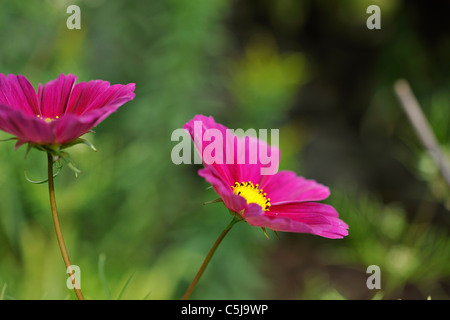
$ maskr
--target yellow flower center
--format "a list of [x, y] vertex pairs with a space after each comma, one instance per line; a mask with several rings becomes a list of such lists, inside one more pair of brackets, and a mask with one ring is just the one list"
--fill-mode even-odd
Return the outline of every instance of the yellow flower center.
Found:
[[[60, 118], [59, 117], [59, 116], [54, 117], [56, 118], [42, 118], [46, 123], [50, 123], [55, 120]], [[39, 115], [36, 116], [39, 118], [41, 118], [41, 116]]]
[[267, 198], [267, 194], [263, 192], [263, 190], [259, 188], [258, 184], [255, 185], [251, 182], [242, 182], [240, 183], [236, 182], [234, 186], [232, 186], [234, 194], [239, 195], [245, 198], [248, 204], [252, 203], [256, 203], [262, 207], [264, 211], [268, 211], [271, 205], [270, 202], [270, 198]]

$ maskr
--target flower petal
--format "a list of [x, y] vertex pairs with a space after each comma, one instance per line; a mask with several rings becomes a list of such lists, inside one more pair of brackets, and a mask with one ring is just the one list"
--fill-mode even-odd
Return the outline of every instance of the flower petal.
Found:
[[50, 127], [49, 124], [35, 116], [28, 115], [21, 110], [13, 109], [8, 106], [0, 105], [0, 129], [16, 136], [20, 141], [19, 145], [28, 142], [33, 142], [39, 144], [52, 144], [55, 140], [55, 136]]
[[[226, 153], [231, 147], [230, 140], [226, 139], [227, 135], [227, 128], [220, 124], [216, 123], [212, 117], [208, 117], [201, 115], [197, 115], [187, 123], [183, 127], [190, 135], [198, 152], [202, 157], [205, 168], [212, 166], [221, 177], [231, 187], [240, 177], [240, 169], [238, 166], [227, 164]], [[212, 142], [204, 141], [203, 135], [207, 129], [216, 129], [222, 136], [225, 141], [223, 144], [223, 151], [219, 161], [215, 162], [211, 161], [208, 154], [204, 152], [206, 147]], [[214, 155], [218, 158], [220, 155]], [[233, 158], [232, 162], [234, 162]]]
[[116, 84], [111, 86], [109, 82], [101, 80], [91, 80], [93, 81], [77, 83], [74, 87], [66, 111], [68, 113], [79, 115], [84, 115], [94, 110], [103, 108], [108, 105], [122, 105], [126, 102], [132, 100], [135, 96], [134, 92], [136, 84], [132, 83], [125, 85]]
[[26, 78], [20, 75], [16, 75], [10, 74], [6, 77], [4, 74], [0, 74], [0, 104], [8, 106], [12, 109], [20, 110], [25, 113], [29, 115], [35, 115], [39, 114], [38, 99], [35, 90]]
[[[131, 100], [134, 99], [135, 95], [134, 91], [135, 89], [135, 83], [131, 83], [126, 85], [116, 84], [109, 87], [96, 97], [87, 107], [83, 113], [84, 115], [94, 110], [114, 105], [118, 107]], [[103, 118], [101, 121], [105, 119]]]
[[223, 201], [226, 207], [232, 211], [239, 214], [247, 209], [247, 203], [244, 198], [233, 193], [232, 189], [223, 178], [212, 165], [208, 167], [199, 170], [198, 174], [211, 184], [213, 188], [219, 196]]
[[304, 202], [300, 203], [295, 203], [279, 205], [272, 205], [269, 212], [264, 212], [258, 215], [256, 211], [251, 211], [245, 212], [244, 217], [251, 225], [264, 227], [279, 231], [292, 232], [309, 233], [332, 239], [341, 238], [348, 235], [348, 225], [338, 218], [338, 213], [333, 207], [325, 204], [317, 203]]
[[125, 103], [130, 100], [129, 96], [116, 99], [111, 103], [99, 109], [95, 109], [80, 116], [72, 114], [66, 114], [57, 121], [55, 121], [49, 124], [55, 126], [56, 143], [61, 144], [72, 141], [73, 140], [88, 132], [113, 113], [121, 106]]
[[[264, 141], [251, 136], [237, 137], [231, 130], [224, 126], [215, 122], [213, 117], [208, 117], [201, 115], [197, 115], [191, 120], [185, 124], [184, 128], [190, 134], [196, 149], [202, 157], [202, 160], [205, 167], [213, 166], [227, 184], [231, 186], [236, 182], [246, 182], [250, 181], [256, 184], [260, 182], [261, 178], [262, 169], [273, 165], [278, 170], [279, 158], [279, 149], [276, 147], [271, 147]], [[213, 139], [205, 138], [204, 134], [208, 129], [212, 136], [212, 129], [220, 136]], [[211, 148], [215, 151], [213, 156], [204, 150], [212, 152]], [[261, 154], [266, 157], [265, 161], [261, 161]], [[211, 147], [212, 143], [222, 150]], [[216, 141], [219, 137], [221, 141]]]
[[288, 171], [281, 171], [276, 174], [271, 176], [263, 176], [260, 186], [271, 200], [272, 205], [293, 202], [318, 201], [326, 199], [330, 194], [329, 188], [312, 180], [308, 180], [303, 177], [297, 176], [296, 172]]
[[[261, 182], [274, 174], [278, 171], [280, 155], [280, 151], [278, 147], [268, 145], [265, 141], [252, 136], [241, 137], [235, 139], [235, 150], [239, 150], [237, 145], [241, 143], [244, 147], [244, 152], [236, 151], [238, 160], [237, 164], [240, 169], [240, 180], [235, 182], [246, 182], [250, 181], [256, 184], [261, 184]], [[269, 171], [266, 174], [264, 170]]]
[[57, 116], [62, 116], [66, 110], [73, 89], [77, 78], [76, 76], [70, 74], [66, 76], [62, 73], [57, 79], [49, 81], [44, 85], [39, 83], [38, 90], [38, 96], [40, 103], [40, 114], [45, 118], [54, 118]]

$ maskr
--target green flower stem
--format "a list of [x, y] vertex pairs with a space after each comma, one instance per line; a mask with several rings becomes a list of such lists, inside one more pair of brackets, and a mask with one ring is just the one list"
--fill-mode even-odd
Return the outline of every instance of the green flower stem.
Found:
[[[61, 252], [66, 268], [66, 270], [72, 270], [72, 272], [68, 275], [73, 276], [74, 272], [71, 267], [72, 265], [69, 258], [68, 252], [66, 248], [59, 221], [57, 209], [56, 204], [54, 188], [53, 171], [53, 156], [49, 153], [47, 153], [48, 159], [48, 177], [49, 195], [53, 221], [56, 233], [56, 235]], [[84, 300], [84, 298], [80, 288], [76, 281], [75, 277], [72, 277], [72, 282], [76, 296], [77, 296], [78, 300]]]
[[217, 239], [214, 244], [211, 248], [202, 264], [195, 277], [182, 298], [182, 300], [188, 300], [191, 294], [198, 282], [211, 259], [219, 245], [227, 234], [231, 229], [237, 222], [242, 221], [242, 218], [235, 216], [234, 216], [232, 221], [229, 224], [222, 232]]

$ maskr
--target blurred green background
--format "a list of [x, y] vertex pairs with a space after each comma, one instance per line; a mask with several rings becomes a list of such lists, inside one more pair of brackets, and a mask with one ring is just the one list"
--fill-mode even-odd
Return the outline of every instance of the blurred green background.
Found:
[[[200, 112], [231, 128], [280, 128], [281, 167], [330, 186], [332, 196], [324, 202], [334, 205], [350, 227], [348, 237], [337, 241], [304, 234], [271, 233], [268, 241], [260, 229], [238, 223], [219, 248], [191, 298], [198, 299], [428, 299], [450, 298], [450, 191], [412, 129], [394, 94], [393, 83], [399, 78], [408, 79], [444, 150], [449, 150], [450, 80], [450, 25], [447, 21], [450, 3], [436, 0], [432, 5], [420, 0], [336, 1], [291, 0], [229, 1], [223, 0], [87, 1], [1, 0], [0, 5], [0, 73], [24, 74], [35, 87], [57, 77], [61, 73], [74, 73], [82, 81], [101, 79], [116, 83], [136, 82], [136, 96], [86, 137], [99, 149], [96, 153], [85, 146], [71, 148], [71, 156], [82, 172], [78, 177], [65, 167], [56, 179], [56, 195], [63, 232], [72, 262], [81, 267], [81, 287], [87, 299], [180, 299], [217, 236], [232, 218], [221, 204], [201, 205], [217, 196], [197, 174], [200, 165], [174, 165], [171, 161], [171, 133]], [[25, 161], [25, 146], [15, 152], [11, 141], [0, 144], [0, 299], [75, 299], [74, 293], [66, 287], [66, 274], [53, 229], [46, 185], [30, 184], [23, 173], [37, 181], [46, 177], [46, 155], [34, 150]], [[81, 30], [66, 29], [67, 7], [73, 3], [81, 7]], [[381, 7], [381, 30], [368, 30], [366, 8], [373, 3]], [[366, 285], [368, 265], [379, 265], [381, 272], [381, 289], [369, 290]]]

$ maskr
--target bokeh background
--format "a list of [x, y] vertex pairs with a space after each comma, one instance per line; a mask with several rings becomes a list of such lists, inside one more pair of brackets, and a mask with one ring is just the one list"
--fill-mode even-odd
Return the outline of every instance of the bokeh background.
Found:
[[[280, 128], [281, 167], [330, 186], [332, 196], [324, 202], [334, 205], [350, 227], [348, 237], [337, 241], [311, 235], [279, 233], [280, 240], [271, 232], [269, 241], [260, 230], [241, 223], [235, 226], [219, 248], [191, 298], [198, 299], [429, 299], [450, 298], [450, 192], [408, 121], [394, 93], [393, 82], [402, 77], [410, 83], [444, 151], [449, 150], [450, 82], [450, 26], [447, 15], [450, 10], [448, 1], [362, 0], [331, 1], [321, 0], [243, 0], [71, 1], [1, 0], [0, 5], [0, 72], [25, 75], [35, 87], [65, 73], [75, 73], [81, 82], [101, 78], [112, 83], [136, 83], [136, 97], [103, 122], [88, 138], [98, 149], [96, 153], [85, 146], [72, 147], [71, 156], [82, 172], [78, 177], [65, 167], [56, 179], [56, 194], [62, 227], [72, 263], [81, 267], [81, 286], [87, 299], [180, 299], [218, 235], [231, 219], [222, 204], [201, 205], [217, 196], [197, 174], [200, 165], [176, 165], [171, 162], [171, 133], [200, 112], [232, 128]], [[13, 142], [0, 143], [0, 299], [76, 299], [72, 291], [66, 288], [66, 274], [52, 225], [46, 184], [30, 184], [24, 175], [37, 181], [46, 177], [46, 155], [33, 150], [25, 160], [25, 148], [14, 151]], [[66, 8], [73, 3], [81, 7], [81, 30], [68, 30]], [[368, 30], [366, 8], [373, 3], [381, 7], [381, 30]], [[381, 289], [369, 290], [366, 285], [368, 265], [381, 267]]]

